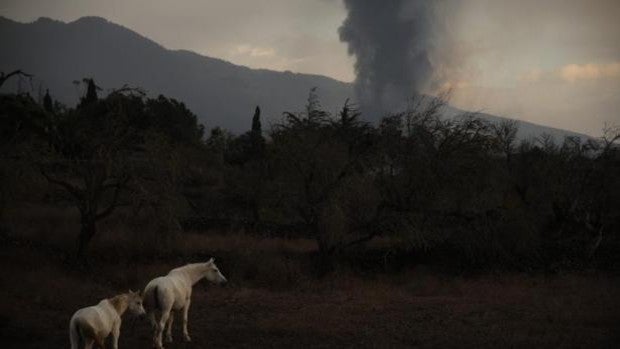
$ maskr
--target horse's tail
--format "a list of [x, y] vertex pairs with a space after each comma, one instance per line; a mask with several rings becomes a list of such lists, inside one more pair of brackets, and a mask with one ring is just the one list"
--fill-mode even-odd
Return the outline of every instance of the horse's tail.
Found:
[[160, 310], [162, 310], [159, 298], [159, 290], [157, 284], [154, 288], [153, 292], [154, 302], [154, 308]]
[[147, 308], [147, 312], [156, 311], [154, 310], [160, 309], [159, 290], [157, 285], [148, 284], [146, 288], [143, 295], [143, 302], [146, 308]]
[[80, 340], [80, 331], [78, 327], [78, 323], [75, 318], [72, 318], [70, 322], [69, 335], [70, 337], [71, 349], [78, 349], [79, 344]]

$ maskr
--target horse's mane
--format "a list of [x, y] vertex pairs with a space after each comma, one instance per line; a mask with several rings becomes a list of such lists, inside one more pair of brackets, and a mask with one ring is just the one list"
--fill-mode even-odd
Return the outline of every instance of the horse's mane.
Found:
[[121, 294], [116, 296], [109, 299], [108, 300], [118, 313], [121, 314], [125, 311], [127, 307], [128, 299], [129, 298], [127, 294]]
[[172, 273], [176, 271], [185, 271], [192, 270], [192, 271], [204, 265], [206, 263], [190, 263], [183, 266], [175, 268], [170, 271], [170, 273]]

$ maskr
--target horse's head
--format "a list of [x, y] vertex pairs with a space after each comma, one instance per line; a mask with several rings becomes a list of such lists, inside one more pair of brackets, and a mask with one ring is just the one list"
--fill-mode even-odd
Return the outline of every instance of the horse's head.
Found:
[[142, 296], [140, 292], [134, 292], [130, 290], [127, 294], [127, 299], [128, 309], [132, 314], [137, 315], [142, 315], [146, 314], [146, 312], [143, 306], [142, 300]]
[[227, 280], [221, 272], [216, 265], [214, 261], [214, 258], [212, 258], [207, 262], [205, 264], [206, 271], [205, 275], [206, 279], [213, 283], [222, 284], [227, 282]]

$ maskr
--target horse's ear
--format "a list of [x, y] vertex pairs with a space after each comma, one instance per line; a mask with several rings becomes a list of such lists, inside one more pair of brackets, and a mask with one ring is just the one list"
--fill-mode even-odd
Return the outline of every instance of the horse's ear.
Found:
[[215, 261], [215, 260], [213, 257], [211, 258], [210, 259], [207, 263], [214, 263]]

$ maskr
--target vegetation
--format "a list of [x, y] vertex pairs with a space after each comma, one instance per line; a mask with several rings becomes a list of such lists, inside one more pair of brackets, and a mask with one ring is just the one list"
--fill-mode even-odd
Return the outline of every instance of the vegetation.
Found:
[[559, 143], [544, 134], [537, 139], [516, 141], [517, 122], [492, 124], [471, 113], [447, 120], [441, 116], [446, 98], [414, 97], [408, 110], [387, 116], [376, 126], [363, 122], [357, 109], [347, 101], [335, 116], [322, 109], [316, 91], [312, 89], [303, 112], [288, 112], [267, 133], [262, 129], [260, 107], [248, 121], [251, 130], [239, 137], [215, 127], [207, 138], [196, 117], [181, 102], [161, 96], [149, 99], [141, 90], [124, 87], [101, 97], [93, 79], [84, 79], [85, 93], [79, 104], [71, 109], [53, 101], [48, 91], [40, 104], [27, 94], [0, 95], [0, 115], [3, 157], [2, 208], [33, 199], [52, 206], [67, 204], [79, 211], [80, 230], [76, 233], [76, 254], [83, 260], [99, 223], [119, 211], [134, 213], [124, 223], [129, 227], [149, 222], [153, 240], [166, 240], [180, 230], [244, 230], [261, 236], [310, 238], [316, 241], [321, 263], [329, 267], [351, 248], [357, 248], [380, 236], [394, 241], [390, 254], [417, 257], [433, 263], [526, 270], [548, 268], [596, 266], [615, 268], [619, 267], [620, 171], [619, 129], [608, 127], [602, 140], [568, 138]]
[[[149, 98], [139, 89], [124, 87], [104, 94], [91, 78], [82, 80], [83, 96], [76, 107], [67, 107], [53, 100], [53, 91], [47, 91], [40, 101], [27, 94], [0, 94], [0, 262], [7, 274], [0, 282], [0, 335], [8, 347], [35, 348], [67, 345], [66, 318], [77, 309], [128, 288], [141, 289], [150, 280], [184, 263], [202, 261], [214, 255], [231, 284], [225, 289], [196, 287], [194, 311], [190, 313], [195, 328], [194, 345], [227, 347], [252, 346], [388, 346], [445, 347], [550, 346], [610, 347], [617, 342], [620, 282], [615, 272], [620, 266], [620, 178], [619, 129], [607, 127], [601, 140], [569, 138], [558, 143], [548, 136], [518, 141], [516, 122], [492, 124], [470, 113], [450, 120], [441, 117], [446, 98], [414, 98], [408, 110], [386, 116], [378, 126], [363, 122], [359, 111], [348, 100], [334, 116], [322, 108], [316, 90], [311, 90], [304, 110], [286, 113], [271, 129], [264, 131], [260, 107], [248, 116], [248, 132], [237, 136], [216, 126], [206, 134], [193, 113], [181, 102], [162, 96]], [[149, 323], [131, 320], [121, 338], [121, 347], [139, 347], [150, 340]], [[2, 78], [30, 75], [11, 72]]]

